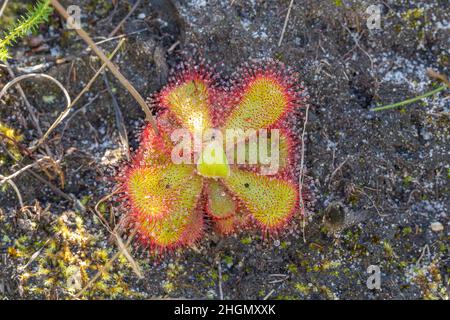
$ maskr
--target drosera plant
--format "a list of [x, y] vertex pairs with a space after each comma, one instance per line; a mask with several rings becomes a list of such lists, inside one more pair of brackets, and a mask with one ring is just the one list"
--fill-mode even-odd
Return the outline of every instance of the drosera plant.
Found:
[[[216, 233], [227, 235], [249, 228], [258, 229], [264, 234], [275, 234], [284, 229], [294, 216], [304, 212], [299, 209], [299, 188], [298, 151], [300, 147], [292, 120], [304, 103], [304, 91], [298, 80], [298, 76], [281, 63], [271, 60], [264, 60], [256, 64], [242, 66], [230, 82], [221, 81], [211, 68], [202, 63], [196, 64], [191, 62], [181, 64], [166, 87], [152, 97], [151, 101], [158, 110], [157, 121], [159, 135], [148, 124], [142, 131], [139, 147], [132, 160], [118, 175], [119, 187], [122, 195], [120, 199], [127, 211], [126, 220], [130, 230], [136, 230], [139, 243], [157, 253], [191, 245], [197, 242], [211, 224]], [[271, 175], [261, 174], [262, 164], [251, 164], [248, 160], [256, 151], [250, 148], [247, 140], [243, 138], [246, 155], [244, 163], [235, 164], [225, 156], [225, 145], [216, 146], [211, 152], [215, 161], [204, 161], [206, 150], [197, 155], [197, 163], [174, 163], [172, 156], [176, 141], [171, 136], [177, 129], [187, 129], [192, 135], [205, 132], [209, 128], [218, 128], [222, 131], [229, 129], [255, 130], [259, 134], [259, 129], [279, 129], [279, 170]], [[212, 136], [201, 142], [204, 147], [216, 142]], [[182, 149], [181, 153], [192, 152], [187, 149]]]

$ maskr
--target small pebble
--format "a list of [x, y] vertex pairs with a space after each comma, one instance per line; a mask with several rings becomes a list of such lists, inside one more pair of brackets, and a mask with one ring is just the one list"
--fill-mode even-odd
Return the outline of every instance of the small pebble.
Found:
[[432, 224], [431, 222], [431, 227], [432, 231], [436, 232], [440, 232], [444, 230], [444, 226], [439, 222], [433, 222]]

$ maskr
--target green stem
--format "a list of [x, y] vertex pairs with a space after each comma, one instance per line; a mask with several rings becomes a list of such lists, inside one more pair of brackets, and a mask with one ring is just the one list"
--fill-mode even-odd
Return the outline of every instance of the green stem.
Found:
[[410, 104], [417, 101], [433, 95], [439, 92], [443, 91], [448, 88], [446, 84], [437, 88], [422, 95], [409, 99], [396, 103], [380, 107], [378, 107], [370, 109], [372, 111], [378, 111], [390, 109]]

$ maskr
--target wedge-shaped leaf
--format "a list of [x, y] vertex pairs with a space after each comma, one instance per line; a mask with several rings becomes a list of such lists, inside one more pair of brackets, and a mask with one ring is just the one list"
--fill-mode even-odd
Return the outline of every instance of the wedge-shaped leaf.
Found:
[[209, 112], [209, 91], [207, 82], [199, 78], [194, 77], [176, 86], [170, 87], [162, 93], [162, 104], [167, 107], [182, 125], [193, 133], [201, 131], [212, 127], [212, 123], [211, 116]]
[[243, 202], [253, 217], [259, 224], [267, 229], [275, 229], [281, 226], [286, 222], [293, 212], [296, 206], [298, 196], [298, 192], [294, 185], [284, 180], [258, 175], [258, 174], [237, 169], [232, 169], [229, 177], [223, 179], [225, 185], [230, 189], [233, 194]]
[[230, 194], [226, 189], [220, 182], [213, 179], [209, 179], [205, 188], [207, 197], [206, 210], [213, 218], [218, 219], [223, 219], [228, 218], [232, 216], [236, 213], [236, 205], [235, 201]]
[[229, 129], [256, 129], [265, 128], [277, 122], [289, 108], [289, 100], [286, 89], [274, 78], [269, 76], [259, 75], [249, 82], [249, 84], [245, 87], [238, 105], [234, 108], [226, 122], [224, 128]]
[[151, 125], [146, 126], [143, 131], [141, 135], [141, 140], [139, 148], [133, 160], [134, 164], [139, 167], [148, 166], [160, 166], [171, 162], [171, 151], [173, 147], [172, 141], [170, 139], [170, 134], [166, 127], [164, 127], [158, 124], [159, 134], [156, 134]]
[[203, 226], [203, 218], [196, 210], [197, 204], [202, 188], [202, 180], [199, 176], [191, 175], [188, 180], [183, 183], [183, 187], [178, 189], [171, 200], [170, 207], [170, 213], [157, 220], [149, 220], [145, 219], [145, 215], [139, 215], [139, 223], [141, 235], [149, 238], [153, 245], [166, 249], [172, 248], [182, 244], [184, 245], [192, 243], [199, 236]]
[[193, 173], [193, 166], [170, 164], [166, 166], [142, 167], [134, 168], [128, 173], [129, 177], [126, 188], [132, 206], [134, 210], [148, 220], [154, 220], [164, 216], [171, 211], [179, 196], [180, 190]]
[[[269, 134], [266, 141], [266, 148], [262, 149], [263, 140], [258, 140], [258, 134], [255, 135], [255, 138], [251, 139], [248, 138], [239, 140], [234, 146], [233, 144], [234, 150], [233, 154], [234, 156], [234, 163], [248, 166], [267, 167], [271, 165], [275, 166], [279, 171], [283, 170], [289, 165], [289, 153], [293, 151], [293, 145], [289, 136], [283, 131], [279, 129], [277, 137], [273, 140]], [[243, 150], [244, 158], [241, 160], [237, 154]], [[272, 146], [274, 149], [272, 152]], [[226, 150], [230, 152], [232, 150]]]

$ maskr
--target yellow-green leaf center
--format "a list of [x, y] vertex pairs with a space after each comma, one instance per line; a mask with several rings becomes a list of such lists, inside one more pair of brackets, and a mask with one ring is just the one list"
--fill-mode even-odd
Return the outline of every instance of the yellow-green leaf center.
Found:
[[205, 177], [217, 178], [221, 178], [229, 176], [230, 172], [230, 168], [222, 145], [217, 142], [213, 141], [204, 146], [202, 154], [197, 165], [197, 170], [199, 174]]

